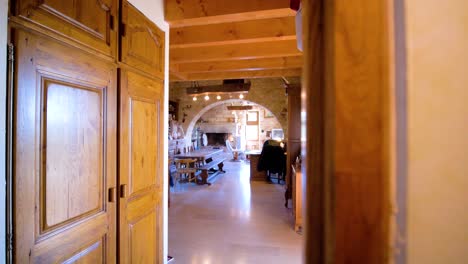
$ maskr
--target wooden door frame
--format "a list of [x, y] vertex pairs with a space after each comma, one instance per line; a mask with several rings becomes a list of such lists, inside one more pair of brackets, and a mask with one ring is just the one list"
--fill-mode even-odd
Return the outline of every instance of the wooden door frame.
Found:
[[[325, 45], [326, 40], [333, 40], [333, 34], [325, 29], [334, 27], [330, 18], [332, 9], [331, 0], [312, 0], [303, 2], [302, 10], [303, 14], [304, 54], [304, 64], [302, 80], [302, 112], [307, 114], [302, 119], [301, 125], [306, 129], [305, 141], [303, 140], [301, 149], [303, 158], [302, 165], [303, 186], [305, 186], [304, 203], [303, 202], [304, 218], [303, 231], [305, 236], [304, 255], [304, 262], [317, 264], [322, 263], [334, 263], [335, 236], [334, 231], [335, 227], [334, 214], [334, 201], [335, 193], [333, 165], [334, 159], [332, 153], [333, 146], [334, 126], [333, 122], [326, 122], [327, 118], [333, 120], [334, 112], [334, 97], [333, 90], [328, 88], [333, 87], [331, 75], [327, 68], [332, 66], [325, 60], [331, 61], [334, 55], [331, 49]], [[306, 175], [318, 175], [308, 180]], [[331, 13], [325, 14], [326, 9]], [[314, 195], [308, 195], [313, 191]]]
[[[304, 263], [372, 263], [376, 260], [380, 263], [406, 263], [406, 247], [395, 238], [405, 236], [406, 218], [405, 206], [406, 199], [406, 69], [404, 19], [404, 0], [383, 0], [378, 4], [370, 5], [371, 12], [375, 12], [370, 18], [358, 7], [343, 8], [347, 3], [337, 0], [312, 0], [303, 2], [304, 36], [304, 63], [302, 89], [302, 112], [307, 114], [302, 120], [302, 125], [306, 132], [302, 145], [303, 164], [302, 169], [306, 187], [305, 200], [305, 238]], [[379, 94], [371, 99], [377, 99], [376, 105], [370, 106], [377, 114], [373, 116], [381, 129], [373, 142], [377, 142], [380, 158], [375, 165], [378, 169], [377, 176], [380, 180], [379, 206], [373, 208], [367, 200], [358, 206], [348, 202], [345, 207], [353, 207], [355, 213], [364, 219], [369, 219], [369, 214], [379, 210], [377, 219], [372, 223], [356, 223], [358, 232], [364, 229], [377, 229], [378, 239], [374, 239], [376, 246], [366, 241], [357, 247], [361, 250], [351, 251], [349, 247], [337, 249], [337, 245], [349, 244], [363, 242], [352, 238], [361, 236], [351, 231], [344, 234], [339, 224], [350, 220], [337, 219], [337, 210], [343, 210], [343, 204], [337, 208], [339, 193], [337, 180], [343, 170], [338, 163], [343, 164], [343, 156], [337, 158], [337, 149], [343, 151], [342, 144], [336, 141], [340, 129], [347, 129], [346, 124], [339, 115], [343, 115], [342, 100], [354, 106], [366, 103], [349, 97], [350, 93], [343, 93], [343, 70], [335, 62], [349, 59], [352, 66], [379, 67], [381, 76], [361, 85], [365, 89], [378, 88]], [[343, 30], [353, 29], [347, 36], [351, 42], [357, 39], [370, 44], [371, 48], [375, 48], [377, 54], [374, 60], [352, 61], [356, 57], [368, 55], [362, 47], [351, 47], [353, 52], [338, 50], [336, 46], [343, 45]], [[374, 30], [381, 30], [380, 35], [367, 36], [368, 29], [344, 20], [351, 15], [357, 20], [364, 20], [368, 23], [376, 23]], [[359, 82], [358, 78], [367, 78], [373, 71], [364, 71], [355, 77], [347, 75], [351, 80]], [[357, 168], [354, 176], [366, 180], [365, 175]], [[351, 4], [356, 6], [370, 4], [365, 0]], [[366, 193], [363, 186], [353, 192], [359, 194]], [[365, 249], [372, 253], [365, 253], [366, 259], [358, 259]], [[343, 155], [349, 159], [354, 158], [352, 151]], [[395, 213], [396, 207], [403, 208]], [[378, 62], [374, 66], [369, 62]], [[350, 127], [356, 130], [360, 128]]]
[[[7, 117], [8, 111], [4, 111], [7, 107], [7, 50], [8, 28], [8, 9], [9, 0], [0, 0], [0, 67], [0, 73], [2, 73], [0, 77], [0, 109], [3, 109], [0, 112], [0, 130], [2, 133], [0, 136], [0, 183], [4, 184], [6, 181], [6, 167], [7, 157], [5, 157], [7, 140], [6, 139], [6, 133]], [[5, 205], [6, 189], [6, 184], [0, 188], [0, 226], [5, 227], [6, 225], [6, 217], [7, 217]], [[2, 228], [0, 231], [0, 260], [6, 260], [6, 245], [5, 247], [6, 239], [6, 228]]]

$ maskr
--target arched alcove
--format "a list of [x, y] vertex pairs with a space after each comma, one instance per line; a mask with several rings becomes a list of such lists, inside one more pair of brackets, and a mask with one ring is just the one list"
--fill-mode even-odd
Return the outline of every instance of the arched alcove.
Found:
[[[273, 117], [277, 120], [279, 120], [277, 117], [271, 110], [264, 106], [255, 102], [247, 100], [233, 99], [226, 99], [228, 100], [223, 100], [215, 102], [206, 106], [196, 113], [196, 114], [190, 121], [186, 131], [185, 138], [185, 139], [188, 144], [191, 140], [191, 137], [196, 125], [198, 121], [204, 114], [213, 109], [219, 106], [220, 106], [231, 103], [238, 104], [242, 102], [243, 103], [247, 103], [260, 106], [260, 107], [265, 109], [272, 113]], [[283, 130], [284, 130], [284, 128], [279, 121], [278, 122]]]

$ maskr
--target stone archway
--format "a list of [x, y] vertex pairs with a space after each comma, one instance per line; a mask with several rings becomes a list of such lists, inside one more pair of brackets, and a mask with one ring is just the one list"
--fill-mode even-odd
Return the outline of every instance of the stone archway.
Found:
[[259, 106], [269, 111], [273, 114], [274, 118], [276, 118], [284, 131], [284, 127], [281, 123], [276, 115], [271, 110], [264, 106], [255, 102], [247, 100], [233, 99], [227, 99], [229, 100], [224, 100], [218, 101], [208, 105], [203, 108], [191, 119], [189, 124], [186, 130], [185, 136], [185, 140], [188, 144], [191, 140], [191, 137], [194, 129], [197, 122], [205, 113], [214, 108], [221, 105], [229, 103], [233, 103], [246, 102], [254, 104]]

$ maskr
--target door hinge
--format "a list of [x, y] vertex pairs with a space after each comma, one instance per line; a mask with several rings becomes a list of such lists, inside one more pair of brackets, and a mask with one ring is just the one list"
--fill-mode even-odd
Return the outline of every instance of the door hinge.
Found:
[[14, 60], [14, 45], [12, 43], [8, 43], [7, 48], [8, 56], [8, 60], [9, 62], [13, 62]]
[[6, 243], [7, 243], [6, 247], [7, 251], [7, 256], [6, 263], [11, 264], [13, 263], [13, 243], [14, 243], [13, 239], [13, 235], [14, 234], [11, 233], [7, 234], [7, 239]]
[[13, 234], [9, 233], [11, 234], [7, 234], [7, 251], [11, 252], [13, 249]]
[[7, 231], [6, 229], [7, 237], [7, 254], [6, 259], [7, 263], [13, 263], [13, 248], [14, 244], [13, 235], [13, 164], [13, 143], [14, 129], [13, 125], [14, 101], [14, 87], [15, 67], [14, 63], [15, 59], [15, 46], [10, 42], [7, 47], [8, 72], [7, 79], [8, 77], [7, 90], [7, 102], [8, 106], [7, 111], [7, 160], [6, 190], [7, 194], [6, 201], [7, 199], [6, 209], [7, 217], [6, 221]]

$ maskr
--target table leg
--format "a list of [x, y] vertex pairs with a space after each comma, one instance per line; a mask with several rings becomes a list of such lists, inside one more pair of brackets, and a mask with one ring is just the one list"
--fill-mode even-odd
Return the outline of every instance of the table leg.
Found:
[[221, 172], [225, 173], [224, 169], [223, 171], [224, 164], [222, 162], [218, 164], [218, 171]]
[[202, 170], [201, 175], [200, 173], [201, 181], [199, 184], [201, 185], [208, 184], [206, 185], [210, 185], [212, 184], [207, 181], [208, 177], [208, 171], [206, 170]]

